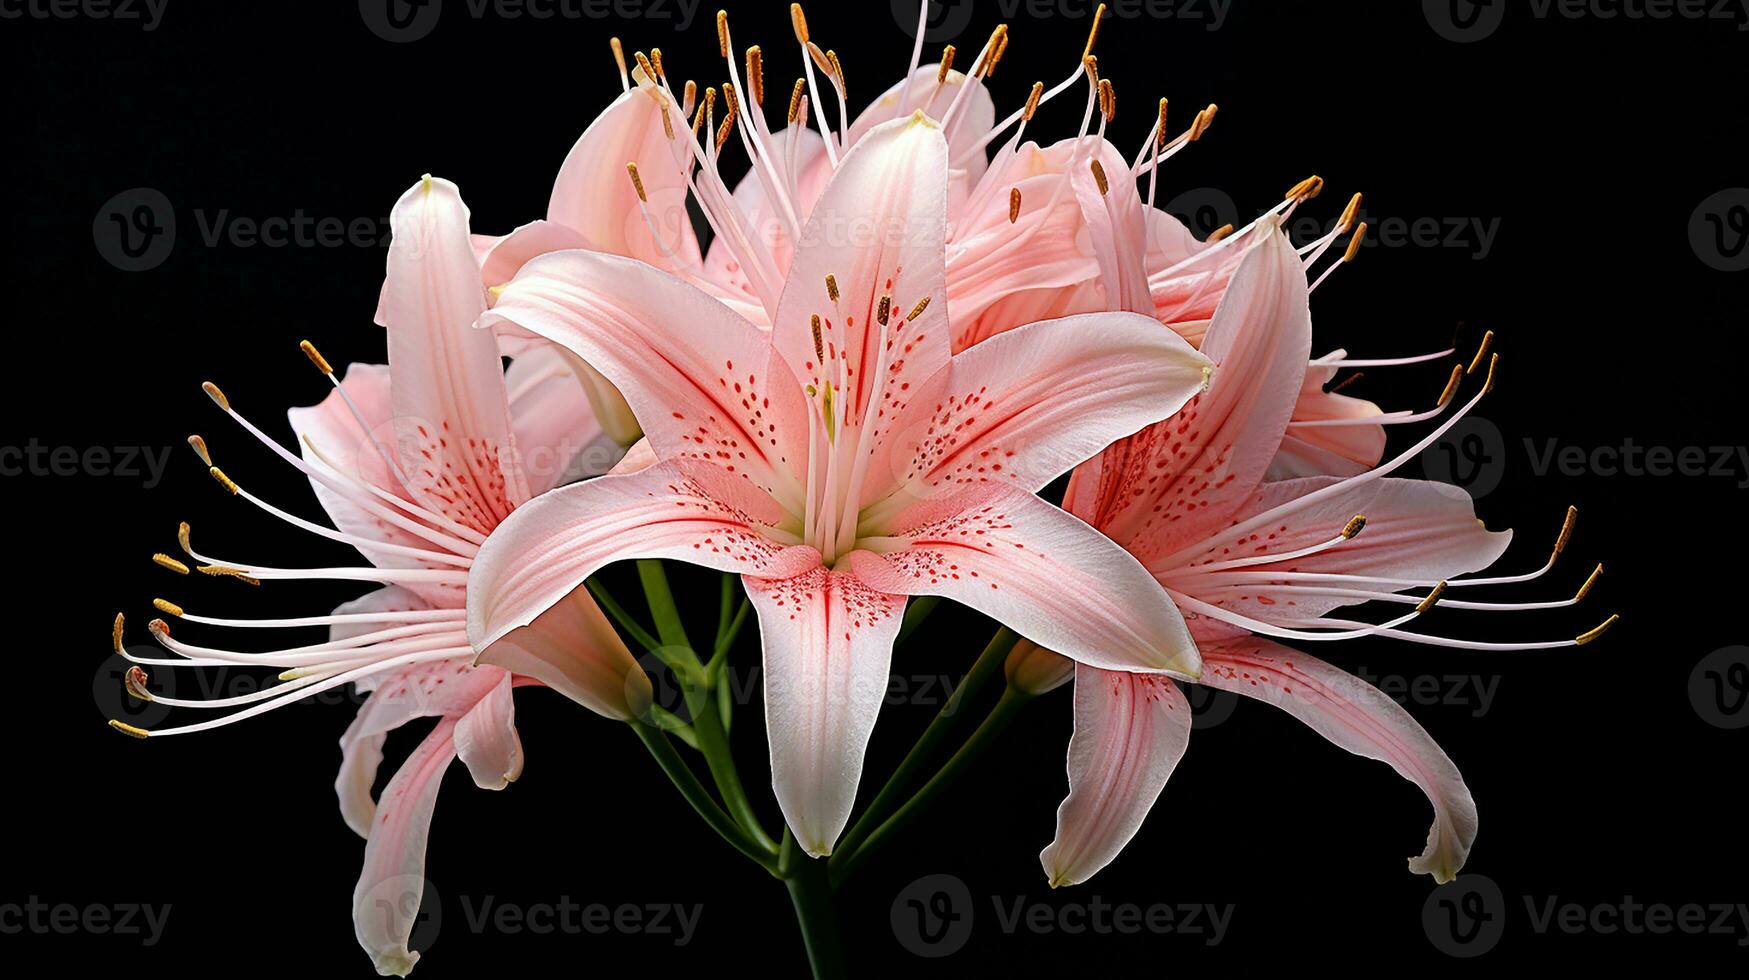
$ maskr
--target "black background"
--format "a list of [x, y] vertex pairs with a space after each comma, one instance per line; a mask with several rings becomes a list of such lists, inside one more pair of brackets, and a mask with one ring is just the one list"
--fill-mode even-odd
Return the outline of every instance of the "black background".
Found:
[[[140, 644], [155, 594], [213, 614], [317, 613], [358, 590], [181, 579], [150, 564], [185, 519], [214, 551], [285, 565], [347, 561], [219, 491], [181, 443], [199, 430], [235, 478], [310, 517], [318, 512], [304, 482], [216, 414], [197, 384], [214, 378], [240, 408], [283, 439], [285, 407], [319, 401], [327, 388], [295, 348], [307, 335], [335, 362], [382, 359], [382, 333], [372, 325], [384, 244], [279, 248], [203, 242], [197, 216], [366, 219], [385, 240], [388, 207], [424, 171], [458, 181], [481, 231], [501, 232], [541, 214], [558, 164], [585, 124], [619, 92], [606, 38], [662, 48], [672, 76], [717, 79], [710, 7], [684, 32], [669, 20], [475, 18], [453, 0], [427, 38], [393, 44], [371, 33], [355, 3], [169, 4], [161, 24], [32, 17], [5, 20], [9, 334], [0, 444], [174, 450], [166, 476], [38, 473], [1, 479], [11, 548], [8, 759], [0, 902], [171, 904], [162, 940], [81, 932], [0, 934], [0, 953], [144, 974], [233, 975], [246, 967], [370, 975], [348, 917], [362, 844], [338, 819], [331, 784], [349, 708], [332, 699], [205, 735], [135, 743], [103, 727], [120, 698], [104, 660], [112, 614], [125, 609]], [[1749, 932], [1695, 936], [1535, 930], [1525, 904], [1730, 903], [1749, 900], [1737, 791], [1747, 730], [1712, 725], [1690, 695], [1691, 672], [1710, 652], [1742, 642], [1743, 464], [1729, 477], [1538, 472], [1526, 447], [1739, 446], [1745, 273], [1715, 270], [1689, 233], [1701, 201], [1742, 184], [1749, 40], [1736, 21], [1542, 16], [1514, 2], [1494, 35], [1468, 44], [1442, 38], [1421, 3], [1237, 2], [1216, 31], [1206, 1], [1177, 17], [1110, 20], [1098, 50], [1120, 96], [1115, 141], [1134, 148], [1159, 94], [1171, 97], [1178, 124], [1211, 99], [1222, 111], [1209, 137], [1170, 163], [1160, 197], [1219, 187], [1247, 218], [1314, 171], [1330, 186], [1305, 212], [1328, 222], [1358, 189], [1373, 220], [1498, 220], [1494, 243], [1371, 248], [1314, 296], [1317, 346], [1382, 357], [1444, 348], [1456, 324], [1499, 331], [1500, 387], [1477, 413], [1496, 426], [1478, 516], [1521, 534], [1502, 570], [1539, 565], [1570, 502], [1583, 513], [1564, 564], [1517, 597], [1562, 598], [1601, 560], [1609, 572], [1582, 609], [1503, 616], [1441, 610], [1431, 628], [1481, 638], [1563, 638], [1620, 611], [1622, 624], [1598, 645], [1543, 653], [1482, 654], [1369, 641], [1318, 652], [1376, 678], [1479, 678], [1495, 692], [1485, 711], [1471, 692], [1409, 704], [1463, 770], [1480, 806], [1481, 831], [1467, 869], [1499, 885], [1505, 938], [1484, 962], [1523, 955], [1587, 964], [1736, 954]], [[1431, 883], [1403, 866], [1422, 846], [1430, 812], [1415, 787], [1256, 703], [1199, 732], [1146, 827], [1118, 862], [1084, 886], [1051, 892], [1036, 862], [1063, 791], [1068, 690], [1045, 698], [936, 810], [841, 894], [846, 949], [861, 976], [1031, 975], [1318, 962], [1343, 969], [1451, 967], [1422, 924]], [[481, 793], [454, 767], [433, 826], [428, 871], [442, 907], [420, 974], [695, 972], [724, 964], [789, 977], [805, 969], [784, 889], [706, 834], [627, 731], [539, 691], [519, 698], [527, 773], [505, 793]], [[682, 949], [665, 936], [472, 933], [464, 904], [703, 903], [698, 935]], [[1232, 905], [1223, 943], [1192, 935], [1003, 933], [991, 901], [1069, 905], [1104, 902]], [[811, 10], [815, 36], [842, 55], [856, 104], [899, 77], [911, 40], [884, 3]], [[1072, 68], [1087, 25], [1072, 2], [1037, 20], [1021, 9], [993, 89], [1003, 110]], [[955, 875], [974, 898], [971, 942], [945, 959], [912, 956], [889, 923], [895, 896], [921, 875]], [[92, 222], [113, 195], [140, 186], [163, 192], [180, 225], [174, 251], [155, 269], [120, 271], [95, 246]], [[894, 658], [907, 685], [962, 672], [991, 627], [952, 609]], [[738, 44], [763, 43], [774, 88], [798, 69], [783, 4], [742, 2], [732, 11]], [[883, 712], [864, 781], [865, 800], [934, 712], [937, 687]], [[1373, 371], [1355, 390], [1392, 408], [1426, 406], [1449, 367]], [[774, 826], [756, 702], [738, 713], [733, 737], [745, 780]], [[967, 62], [1004, 5], [978, 0], [958, 44]], [[1028, 135], [1068, 136], [1082, 101], [1048, 106]], [[681, 576], [709, 610], [713, 579]], [[735, 663], [758, 663], [751, 630]], [[391, 740], [390, 764], [416, 735]]]

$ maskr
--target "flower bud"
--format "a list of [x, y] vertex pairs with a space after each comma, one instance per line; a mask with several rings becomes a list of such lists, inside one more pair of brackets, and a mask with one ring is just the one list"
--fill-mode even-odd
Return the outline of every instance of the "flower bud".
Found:
[[1073, 677], [1075, 664], [1072, 660], [1038, 646], [1030, 641], [1021, 638], [1011, 650], [1005, 661], [1005, 673], [1010, 686], [1029, 695], [1041, 695], [1061, 686]]
[[512, 631], [480, 653], [477, 662], [496, 666], [533, 678], [595, 712], [609, 718], [628, 722], [646, 716], [652, 699], [652, 683], [586, 589], [581, 586], [528, 625]]

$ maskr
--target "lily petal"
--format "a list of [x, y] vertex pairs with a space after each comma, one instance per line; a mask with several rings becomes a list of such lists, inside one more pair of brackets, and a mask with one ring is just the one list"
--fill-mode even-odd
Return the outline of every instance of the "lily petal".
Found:
[[[1349, 424], [1337, 426], [1290, 426], [1269, 469], [1268, 480], [1285, 480], [1318, 475], [1352, 476], [1376, 466], [1382, 458], [1387, 442], [1384, 425]], [[1323, 390], [1339, 370], [1331, 367], [1314, 368], [1308, 371], [1293, 414], [1293, 421], [1370, 418], [1382, 415], [1382, 410], [1373, 402]]]
[[1134, 313], [1096, 313], [1037, 323], [1001, 334], [956, 355], [950, 367], [920, 387], [895, 426], [900, 433], [884, 463], [891, 476], [879, 481], [880, 468], [873, 462], [864, 503], [871, 503], [899, 484], [904, 488], [874, 508], [874, 519], [921, 496], [949, 493], [983, 482], [1006, 482], [1034, 492], [1115, 441], [1174, 414], [1202, 389], [1209, 361], [1152, 319]]
[[1427, 581], [1446, 579], [1491, 566], [1506, 550], [1512, 538], [1512, 531], [1488, 532], [1476, 518], [1472, 500], [1461, 488], [1430, 481], [1386, 478], [1359, 483], [1347, 491], [1299, 507], [1295, 502], [1336, 482], [1338, 478], [1320, 477], [1265, 484], [1247, 505], [1233, 516], [1235, 522], [1283, 506], [1278, 522], [1263, 535], [1222, 533], [1211, 537], [1201, 555], [1213, 559], [1298, 551], [1332, 540], [1356, 514], [1368, 518], [1363, 532], [1342, 544], [1284, 562], [1253, 565], [1236, 570], [1244, 577], [1237, 579], [1224, 572], [1198, 573], [1195, 563], [1176, 559], [1174, 569], [1157, 572], [1167, 586], [1218, 604], [1225, 610], [1258, 619], [1275, 619], [1287, 613], [1296, 618], [1314, 617], [1335, 608], [1365, 600], [1350, 597], [1276, 593], [1266, 578], [1269, 572], [1341, 574]]
[[542, 344], [515, 358], [504, 374], [516, 448], [531, 495], [538, 495], [553, 487], [606, 472], [621, 456], [613, 439], [608, 438], [577, 369], [585, 366], [573, 355], [551, 344]]
[[942, 595], [983, 612], [1039, 645], [1083, 663], [1114, 670], [1166, 670], [1193, 679], [1200, 668], [1196, 648], [1175, 605], [1134, 557], [1088, 525], [1019, 487], [990, 482], [951, 497], [918, 505], [902, 514], [891, 537], [861, 540], [862, 549], [844, 556], [839, 565], [877, 589], [899, 595]]
[[[548, 219], [579, 232], [593, 250], [631, 257], [669, 271], [697, 272], [701, 265], [700, 251], [686, 209], [687, 187], [680, 144], [669, 138], [661, 118], [665, 106], [673, 126], [685, 126], [678, 107], [652, 86], [640, 84], [623, 93], [590, 125], [570, 151], [557, 176], [548, 207]], [[638, 163], [649, 210], [659, 241], [652, 236], [637, 194], [624, 168], [627, 162]]]
[[1249, 250], [1215, 314], [1201, 351], [1217, 364], [1211, 384], [1172, 417], [1115, 443], [1099, 459], [1077, 470], [1065, 506], [1122, 543], [1146, 562], [1226, 525], [1262, 481], [1292, 414], [1309, 358], [1311, 328], [1307, 287], [1299, 258], [1281, 231], [1270, 227]]
[[786, 579], [743, 578], [759, 618], [764, 654], [764, 698], [774, 789], [787, 822], [804, 851], [815, 858], [828, 855], [848, 822], [863, 764], [867, 742], [886, 693], [892, 646], [902, 619], [905, 597], [879, 592], [850, 575], [819, 567]]
[[528, 263], [481, 319], [481, 326], [512, 325], [559, 344], [605, 375], [623, 394], [660, 459], [711, 459], [737, 475], [749, 475], [762, 487], [799, 505], [808, 436], [806, 406], [798, 383], [772, 349], [765, 333], [706, 294], [648, 265], [620, 257], [580, 251], [547, 254]]
[[1243, 638], [1204, 644], [1204, 684], [1274, 704], [1304, 722], [1336, 745], [1358, 755], [1384, 762], [1425, 791], [1436, 815], [1423, 853], [1408, 860], [1412, 872], [1430, 874], [1440, 883], [1451, 881], [1463, 865], [1478, 831], [1475, 801], [1450, 758], [1400, 705], [1371, 685], [1322, 661], [1260, 638]]
[[574, 590], [536, 618], [530, 625], [513, 630], [486, 648], [476, 660], [481, 664], [491, 664], [537, 680], [576, 702], [608, 718], [629, 721], [646, 715], [652, 694], [650, 681], [590, 595], [584, 590]]
[[710, 465], [665, 462], [635, 473], [603, 477], [554, 490], [522, 506], [481, 546], [468, 579], [468, 635], [475, 650], [483, 650], [554, 606], [600, 568], [618, 559], [669, 557], [715, 569], [768, 577], [789, 577], [819, 564], [819, 554], [809, 547], [776, 545], [768, 536], [787, 516], [770, 498], [736, 476]]
[[[946, 144], [937, 125], [918, 115], [877, 126], [846, 155], [809, 217], [778, 304], [770, 342], [790, 366], [799, 382], [820, 391], [832, 386], [845, 419], [858, 432], [864, 423], [875, 425], [901, 385], [926, 379], [949, 362], [949, 335], [945, 296]], [[885, 296], [889, 307], [883, 321], [880, 301]]]
[[444, 771], [455, 757], [454, 719], [444, 718], [412, 753], [384, 790], [382, 804], [378, 807], [368, 837], [363, 868], [353, 896], [353, 914], [356, 937], [382, 975], [406, 976], [420, 957], [408, 945], [425, 888], [424, 869], [426, 847], [432, 813]]
[[1074, 730], [1068, 749], [1069, 793], [1058, 808], [1056, 837], [1039, 855], [1052, 888], [1082, 883], [1111, 862], [1135, 835], [1187, 748], [1192, 719], [1189, 703], [1173, 681], [1161, 675], [1106, 671], [1078, 664], [1075, 677]]
[[506, 673], [495, 668], [475, 669], [463, 658], [411, 666], [380, 677], [341, 739], [342, 761], [335, 787], [344, 820], [355, 832], [368, 837], [377, 805], [371, 794], [382, 759], [387, 734], [414, 719], [437, 716], [460, 716], [487, 696]]
[[384, 302], [393, 380], [390, 391], [396, 460], [409, 492], [422, 504], [481, 532], [487, 532], [529, 494], [510, 451], [513, 440], [499, 352], [492, 335], [471, 328], [485, 308], [485, 296], [468, 231], [468, 212], [454, 183], [428, 177], [405, 192], [391, 213], [392, 240]]
[[511, 672], [491, 667], [477, 667], [473, 669], [498, 679], [479, 700], [458, 718], [454, 732], [454, 744], [457, 754], [468, 768], [476, 783], [481, 789], [500, 790], [519, 777], [523, 766], [523, 752], [514, 721], [514, 704]]

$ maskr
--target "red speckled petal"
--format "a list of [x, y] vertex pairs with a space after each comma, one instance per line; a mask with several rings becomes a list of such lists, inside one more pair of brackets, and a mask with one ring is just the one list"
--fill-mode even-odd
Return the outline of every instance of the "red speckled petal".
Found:
[[799, 514], [808, 443], [807, 407], [799, 384], [772, 350], [766, 334], [701, 291], [647, 265], [620, 257], [568, 250], [533, 259], [503, 291], [481, 322], [483, 326], [513, 326], [564, 346], [609, 379], [624, 396], [660, 460], [707, 460], [775, 495]]
[[1068, 751], [1069, 792], [1057, 811], [1056, 837], [1039, 855], [1052, 887], [1080, 884], [1111, 862], [1136, 834], [1187, 748], [1192, 719], [1189, 703], [1173, 681], [1162, 675], [1106, 671], [1078, 664], [1075, 677], [1074, 728]]
[[385, 788], [368, 836], [363, 867], [352, 898], [355, 935], [382, 975], [406, 976], [420, 957], [406, 945], [418, 918], [420, 902], [425, 890], [425, 854], [431, 818], [444, 771], [455, 758], [454, 719], [444, 718], [412, 753]]
[[787, 577], [819, 565], [819, 554], [809, 547], [784, 545], [766, 535], [787, 516], [771, 499], [713, 465], [664, 463], [634, 473], [607, 476], [557, 489], [521, 507], [485, 543], [471, 568], [468, 586], [468, 633], [475, 650], [482, 650], [515, 628], [526, 625], [582, 584], [589, 575], [613, 561], [635, 558], [673, 558], [720, 570], [771, 577]]
[[863, 500], [870, 503], [890, 494], [866, 519], [878, 520], [918, 497], [950, 494], [981, 483], [1004, 483], [1033, 492], [1112, 443], [1176, 412], [1201, 389], [1208, 361], [1151, 318], [1131, 313], [1096, 313], [1037, 323], [998, 335], [954, 357], [950, 367], [922, 386], [908, 404], [890, 454], [872, 460]]
[[876, 591], [851, 575], [819, 567], [786, 579], [743, 578], [759, 618], [764, 654], [764, 698], [774, 789], [785, 817], [803, 850], [815, 857], [828, 855], [848, 821], [862, 768], [865, 749], [887, 689], [892, 646], [902, 619], [905, 597]]
[[1411, 871], [1429, 874], [1442, 883], [1450, 881], [1462, 867], [1478, 830], [1475, 802], [1451, 759], [1401, 706], [1369, 684], [1326, 663], [1264, 639], [1246, 638], [1205, 644], [1202, 683], [1276, 705], [1301, 720], [1336, 745], [1358, 755], [1385, 762], [1424, 791], [1434, 806], [1435, 818], [1424, 853], [1409, 859]]
[[838, 564], [882, 591], [914, 595], [943, 595], [992, 616], [1034, 642], [1083, 663], [1114, 670], [1165, 669], [1193, 677], [1198, 669], [1196, 650], [1178, 610], [1151, 575], [1125, 551], [1086, 524], [1028, 492], [1001, 484], [986, 484], [951, 498], [916, 506], [901, 517], [893, 537], [862, 542], [885, 553], [856, 550]]
[[1312, 340], [1306, 281], [1298, 257], [1281, 231], [1268, 227], [1247, 254], [1210, 327], [1201, 351], [1217, 364], [1210, 386], [1171, 417], [1111, 446], [1098, 460], [1078, 469], [1064, 505], [1123, 544], [1144, 561], [1171, 552], [1224, 525], [1261, 482], [1280, 442], [1303, 383]]
[[383, 303], [389, 350], [392, 439], [386, 441], [415, 501], [478, 531], [488, 532], [529, 494], [512, 455], [513, 439], [498, 345], [490, 334], [472, 328], [486, 304], [479, 268], [468, 232], [468, 212], [454, 183], [429, 177], [406, 191], [391, 212], [392, 235]]

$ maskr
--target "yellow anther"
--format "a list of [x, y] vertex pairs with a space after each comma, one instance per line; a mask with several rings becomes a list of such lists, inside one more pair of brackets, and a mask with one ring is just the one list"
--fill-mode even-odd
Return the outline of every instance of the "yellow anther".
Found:
[[1358, 215], [1362, 200], [1362, 194], [1355, 193], [1346, 207], [1339, 220], [1339, 228], [1345, 231], [1353, 226], [1354, 222]]
[[627, 74], [627, 70], [622, 43], [618, 37], [614, 36], [609, 39], [613, 57], [617, 66], [619, 74], [624, 78]]
[[1619, 619], [1619, 614], [1612, 614], [1602, 623], [1593, 629], [1582, 634], [1575, 638], [1576, 645], [1585, 645], [1599, 638], [1613, 626]]
[[847, 90], [847, 81], [840, 60], [835, 51], [828, 49], [826, 54], [832, 73], [836, 77], [840, 90]]
[[111, 719], [108, 723], [110, 727], [127, 735], [137, 738], [144, 739], [150, 736], [148, 730], [124, 723], [117, 720]]
[[251, 585], [261, 585], [261, 580], [248, 575], [240, 569], [219, 565], [196, 566], [196, 570], [207, 575], [217, 577], [228, 577], [237, 579]]
[[731, 118], [737, 116], [739, 112], [739, 107], [737, 91], [733, 84], [725, 81], [722, 85], [725, 104], [725, 118]]
[[203, 438], [197, 434], [187, 436], [187, 441], [190, 446], [197, 454], [204, 464], [209, 466], [213, 465], [210, 454]]
[[161, 567], [183, 575], [189, 574], [189, 567], [182, 562], [163, 553], [155, 553], [152, 557], [153, 561]]
[[154, 598], [153, 603], [154, 607], [163, 612], [169, 615], [180, 618], [184, 615], [184, 611], [182, 607], [165, 599], [159, 598]]
[[1115, 90], [1109, 79], [1101, 79], [1099, 83], [1098, 92], [1099, 105], [1104, 121], [1108, 124], [1114, 120], [1115, 114]]
[[888, 325], [890, 319], [891, 309], [891, 297], [887, 295], [882, 295], [878, 300], [875, 316], [877, 323], [882, 326]]
[[1105, 15], [1107, 9], [1106, 4], [1102, 3], [1097, 7], [1092, 19], [1092, 23], [1083, 53], [1084, 60], [1091, 55], [1098, 36], [1100, 24]]
[[1467, 373], [1473, 374], [1481, 365], [1483, 357], [1487, 354], [1490, 349], [1495, 336], [1493, 330], [1485, 332], [1476, 354], [1467, 369]]
[[325, 375], [333, 375], [334, 371], [332, 367], [312, 343], [306, 339], [299, 343], [300, 348], [319, 371]]
[[185, 553], [192, 555], [192, 550], [190, 540], [191, 526], [186, 522], [180, 522], [178, 530], [178, 539], [179, 545]]
[[1567, 511], [1549, 560], [1551, 564], [1564, 551], [1570, 540], [1577, 518], [1577, 508], [1570, 505]]
[[224, 411], [230, 411], [230, 406], [227, 398], [217, 385], [210, 381], [202, 382], [202, 388], [211, 399]]
[[907, 322], [914, 321], [920, 317], [930, 303], [930, 297], [924, 296], [909, 313], [906, 318]]
[[798, 78], [793, 88], [787, 113], [787, 121], [792, 125], [796, 123], [800, 107], [800, 103], [805, 91], [805, 79]]
[[835, 304], [839, 301], [840, 294], [837, 282], [834, 275], [829, 273], [825, 277], [825, 283], [828, 296], [830, 301]]
[[1496, 372], [1499, 357], [1498, 354], [1491, 354], [1489, 361], [1488, 368], [1483, 387], [1483, 394], [1487, 394], [1494, 389]]
[[720, 9], [716, 16], [716, 25], [719, 43], [720, 57], [727, 58], [730, 54], [730, 37], [728, 29], [728, 15], [726, 11]]
[[725, 145], [732, 131], [735, 119], [735, 115], [726, 113], [722, 123], [718, 128], [715, 139], [716, 149], [720, 152]]
[[823, 368], [825, 359], [821, 318], [817, 314], [813, 314], [810, 321], [813, 343], [816, 354], [816, 360]]
[[657, 79], [654, 67], [647, 56], [641, 50], [633, 53], [636, 61], [645, 78], [654, 83]]
[[672, 142], [676, 136], [669, 110], [671, 103], [671, 99], [662, 89], [653, 87], [649, 90], [657, 101], [666, 139]]
[[793, 31], [798, 43], [807, 44], [810, 39], [808, 27], [802, 7], [800, 3], [792, 3], [790, 7], [790, 13]]
[[234, 495], [239, 493], [240, 489], [237, 484], [228, 477], [221, 469], [216, 466], [211, 466], [208, 471], [216, 481]]
[[1599, 579], [1603, 571], [1603, 566], [1600, 562], [1594, 569], [1576, 593], [1573, 601], [1576, 603], [1583, 600]]
[[1367, 518], [1363, 515], [1355, 515], [1346, 525], [1340, 535], [1345, 539], [1352, 539], [1362, 531], [1367, 523]]
[[993, 77], [995, 71], [1006, 52], [1010, 39], [1006, 26], [1004, 25], [1000, 28], [1001, 34], [1000, 40], [996, 42], [984, 73], [986, 77]]
[[1352, 262], [1358, 255], [1360, 249], [1365, 241], [1369, 225], [1365, 222], [1361, 222], [1356, 228], [1342, 259], [1344, 263]]
[[1450, 377], [1435, 406], [1442, 409], [1454, 398], [1461, 384], [1461, 380], [1464, 376], [1463, 366], [1461, 364], [1453, 365]]
[[112, 630], [112, 641], [113, 649], [118, 653], [123, 652], [123, 640], [125, 628], [125, 615], [119, 612], [113, 621]]
[[665, 73], [661, 51], [659, 47], [652, 47], [650, 54], [650, 58], [653, 64], [656, 80], [665, 80]]
[[753, 45], [746, 50], [745, 55], [747, 75], [747, 81], [751, 96], [756, 106], [763, 106], [764, 88], [762, 58], [762, 51], [759, 45]]
[[830, 75], [833, 71], [825, 51], [811, 41], [806, 43], [806, 50], [815, 64], [821, 71]]
[[1091, 81], [1096, 85], [1099, 77], [1098, 72], [1098, 61], [1096, 56], [1088, 55], [1082, 59], [1083, 70]]
[[1298, 183], [1286, 192], [1285, 198], [1289, 200], [1304, 201], [1317, 197], [1324, 187], [1324, 180], [1316, 174]]
[[1098, 188], [1099, 193], [1103, 196], [1108, 192], [1109, 188], [1108, 180], [1101, 162], [1097, 159], [1090, 161], [1090, 168]]
[[1156, 135], [1156, 149], [1163, 149], [1167, 140], [1167, 127], [1169, 100], [1163, 97], [1159, 100]]
[[697, 86], [694, 80], [688, 79], [683, 88], [683, 101], [681, 110], [683, 115], [691, 112], [695, 105], [697, 94]]
[[625, 166], [628, 174], [640, 201], [647, 203], [648, 199], [636, 162], [627, 162]]
[[1021, 193], [1017, 187], [1012, 187], [1009, 198], [1009, 220], [1012, 225], [1016, 222], [1020, 214], [1022, 199]]
[[948, 75], [952, 68], [956, 53], [956, 47], [950, 44], [944, 47], [938, 70], [937, 81], [938, 85], [942, 85], [946, 82]]
[[1029, 123], [1036, 112], [1041, 100], [1045, 87], [1042, 80], [1034, 83], [1022, 112], [1022, 120]]
[[1234, 224], [1228, 223], [1218, 228], [1207, 237], [1206, 242], [1212, 244], [1220, 241], [1232, 234], [1235, 230]]
[[1432, 591], [1417, 604], [1416, 613], [1425, 613], [1434, 607], [1447, 589], [1447, 582], [1441, 579]]

